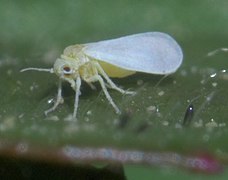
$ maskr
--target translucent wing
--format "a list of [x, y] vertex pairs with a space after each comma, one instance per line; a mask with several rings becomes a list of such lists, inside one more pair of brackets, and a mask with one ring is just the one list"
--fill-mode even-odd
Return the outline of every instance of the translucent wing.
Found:
[[180, 47], [174, 39], [170, 36], [166, 34], [158, 32], [147, 32], [149, 33], [144, 33], [132, 35], [110, 40], [100, 41], [98, 42], [85, 44], [85, 48], [83, 50], [86, 55], [90, 57], [122, 68], [128, 70], [156, 74], [167, 74], [175, 72], [182, 62], [183, 56], [182, 51]]

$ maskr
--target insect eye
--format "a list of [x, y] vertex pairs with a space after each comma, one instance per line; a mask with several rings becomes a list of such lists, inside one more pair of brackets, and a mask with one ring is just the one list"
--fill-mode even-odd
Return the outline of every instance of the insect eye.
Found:
[[71, 74], [72, 72], [71, 68], [67, 66], [63, 67], [63, 73], [66, 74]]

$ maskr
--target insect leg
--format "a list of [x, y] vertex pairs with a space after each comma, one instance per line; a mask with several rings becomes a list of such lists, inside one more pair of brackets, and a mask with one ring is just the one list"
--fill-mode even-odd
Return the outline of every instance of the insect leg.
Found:
[[100, 75], [95, 75], [88, 79], [88, 81], [92, 82], [96, 81], [100, 81], [99, 82], [102, 88], [103, 92], [104, 92], [107, 99], [108, 100], [115, 110], [117, 114], [120, 114], [121, 113], [119, 109], [116, 104], [115, 104], [113, 100], [108, 92], [108, 91], [105, 85], [104, 81]]
[[135, 92], [131, 91], [127, 91], [122, 89], [118, 87], [117, 86], [114, 82], [113, 84], [113, 82], [104, 71], [103, 68], [98, 64], [100, 63], [95, 63], [96, 66], [99, 73], [103, 76], [110, 86], [111, 88], [116, 90], [123, 94], [135, 94]]
[[90, 87], [92, 90], [97, 90], [96, 87], [97, 86], [95, 86], [91, 83], [87, 82], [87, 83]]
[[46, 115], [51, 112], [55, 110], [59, 104], [63, 103], [64, 101], [62, 97], [62, 80], [60, 79], [59, 81], [58, 90], [56, 102], [55, 102], [53, 107], [49, 109], [44, 112], [45, 114]]
[[75, 95], [75, 100], [74, 107], [73, 118], [76, 118], [78, 106], [79, 101], [79, 97], [81, 93], [80, 90], [81, 82], [81, 78], [79, 77], [78, 76], [76, 80]]

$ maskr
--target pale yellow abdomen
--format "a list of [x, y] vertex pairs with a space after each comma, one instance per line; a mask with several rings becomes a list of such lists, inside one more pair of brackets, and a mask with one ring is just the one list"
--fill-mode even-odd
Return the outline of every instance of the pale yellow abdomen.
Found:
[[133, 71], [132, 71], [121, 68], [118, 67], [105, 62], [99, 61], [100, 60], [96, 61], [99, 63], [105, 72], [109, 77], [120, 78], [126, 77], [135, 73], [137, 72]]

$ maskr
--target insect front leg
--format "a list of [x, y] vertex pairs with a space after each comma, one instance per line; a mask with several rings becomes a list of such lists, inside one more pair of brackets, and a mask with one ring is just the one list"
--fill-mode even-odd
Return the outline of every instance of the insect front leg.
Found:
[[79, 101], [79, 97], [81, 93], [80, 90], [81, 82], [81, 78], [79, 77], [78, 76], [76, 80], [75, 95], [75, 100], [74, 107], [73, 118], [76, 118], [78, 106]]
[[44, 112], [47, 117], [47, 114], [53, 111], [57, 108], [59, 104], [63, 103], [64, 101], [62, 97], [62, 81], [63, 80], [59, 79], [58, 89], [57, 98], [52, 108], [49, 109]]
[[120, 114], [121, 112], [117, 106], [114, 102], [109, 93], [108, 92], [108, 91], [105, 85], [104, 81], [100, 75], [95, 75], [91, 77], [86, 80], [86, 81], [91, 82], [99, 81], [100, 84], [104, 93], [105, 93], [105, 95], [110, 104], [112, 105], [115, 110], [117, 114]]
[[114, 83], [113, 82], [104, 71], [102, 67], [101, 67], [99, 63], [95, 62], [96, 67], [98, 71], [105, 79], [109, 85], [110, 87], [111, 88], [116, 90], [123, 94], [135, 94], [135, 92], [131, 91], [124, 90], [120, 88]]

